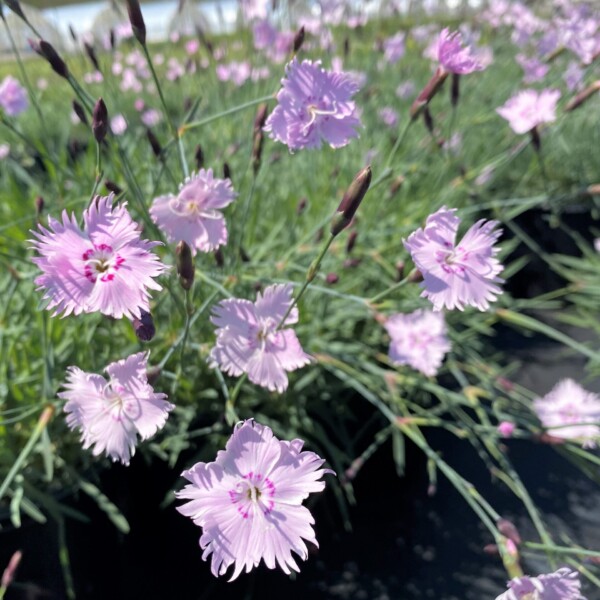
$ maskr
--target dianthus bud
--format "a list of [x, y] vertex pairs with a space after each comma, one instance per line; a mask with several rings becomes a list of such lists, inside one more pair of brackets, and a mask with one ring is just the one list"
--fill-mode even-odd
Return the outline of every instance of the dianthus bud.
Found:
[[149, 129], [146, 130], [147, 138], [154, 154], [158, 158], [162, 158], [162, 148], [160, 143], [154, 133]]
[[246, 263], [250, 262], [251, 258], [250, 257], [246, 251], [241, 245], [239, 249], [239, 254], [242, 261]]
[[128, 16], [132, 27], [133, 34], [140, 44], [145, 45], [146, 39], [146, 29], [139, 2], [138, 0], [126, 0]]
[[18, 567], [22, 558], [22, 553], [19, 549], [18, 551], [14, 552], [6, 568], [3, 573], [0, 584], [0, 587], [5, 590], [10, 586], [13, 581]]
[[66, 79], [69, 77], [69, 72], [66, 64], [59, 55], [51, 44], [43, 40], [29, 40], [30, 47], [38, 54], [47, 60], [54, 71], [60, 76]]
[[39, 217], [43, 211], [44, 207], [44, 200], [42, 196], [37, 196], [34, 201], [36, 210], [36, 215]]
[[434, 135], [434, 123], [433, 118], [430, 111], [429, 110], [428, 106], [425, 106], [423, 110], [423, 118], [425, 125], [427, 129], [430, 133], [432, 135]]
[[191, 288], [194, 280], [195, 272], [191, 250], [188, 244], [184, 241], [180, 241], [176, 248], [176, 266], [180, 284], [183, 289], [188, 290]]
[[84, 42], [84, 48], [87, 55], [90, 61], [96, 70], [97, 71], [101, 71], [95, 51], [94, 47], [90, 44], [88, 42]]
[[346, 36], [344, 39], [343, 46], [343, 54], [345, 59], [349, 56], [350, 50], [350, 42], [349, 37]]
[[148, 383], [153, 386], [158, 379], [162, 371], [161, 367], [158, 365], [149, 366], [146, 370], [146, 375]]
[[296, 208], [296, 214], [299, 216], [304, 213], [308, 203], [308, 201], [306, 197], [302, 197], [299, 201]]
[[356, 230], [352, 230], [354, 231], [351, 231], [348, 237], [346, 245], [346, 249], [347, 255], [351, 253], [355, 245], [357, 239], [358, 233]]
[[151, 315], [148, 311], [141, 310], [141, 318], [134, 317], [132, 324], [136, 335], [139, 340], [145, 342], [152, 340], [155, 334], [155, 326]]
[[229, 164], [226, 162], [224, 162], [223, 165], [223, 178], [226, 179], [231, 179], [231, 170]]
[[79, 119], [84, 125], [88, 125], [88, 121], [84, 109], [80, 103], [73, 99], [72, 104], [73, 110]]
[[100, 143], [104, 140], [107, 134], [109, 125], [108, 120], [108, 114], [106, 106], [102, 98], [99, 98], [94, 107], [92, 117], [92, 131], [97, 142]]
[[305, 36], [305, 29], [302, 25], [295, 35], [293, 45], [293, 49], [294, 53], [297, 53], [301, 48], [304, 42]]
[[327, 274], [325, 279], [327, 284], [332, 285], [336, 284], [339, 280], [339, 276], [335, 273], [331, 272]]
[[116, 44], [116, 40], [115, 33], [113, 28], [111, 28], [109, 32], [109, 41], [111, 50], [115, 51]]
[[597, 80], [575, 96], [569, 101], [565, 107], [565, 112], [569, 112], [574, 110], [581, 106], [584, 102], [598, 91], [600, 90], [600, 80]]
[[541, 147], [541, 139], [537, 127], [533, 127], [530, 131], [530, 135], [532, 144], [534, 149], [538, 152], [540, 151]]
[[202, 169], [202, 168], [204, 164], [204, 156], [202, 148], [199, 143], [196, 147], [194, 157], [195, 155], [196, 165], [198, 170]]
[[344, 261], [343, 266], [345, 268], [354, 268], [358, 267], [362, 260], [361, 258], [354, 258], [350, 257], [352, 258], [348, 258]]
[[106, 179], [104, 183], [105, 186], [108, 191], [113, 193], [116, 195], [120, 195], [123, 191], [121, 187], [119, 186], [114, 182], [108, 179]]
[[396, 275], [395, 280], [398, 282], [402, 280], [404, 276], [405, 265], [406, 266], [404, 261], [399, 261], [395, 263]]
[[215, 261], [218, 267], [221, 268], [224, 266], [224, 258], [223, 253], [221, 248], [219, 247], [214, 252]]
[[507, 538], [516, 544], [521, 544], [521, 538], [519, 533], [515, 525], [510, 521], [506, 519], [502, 518], [495, 522], [499, 532]]
[[423, 109], [430, 101], [440, 88], [447, 77], [449, 73], [441, 67], [438, 67], [435, 73], [420, 93], [413, 103], [410, 109], [410, 115], [413, 120], [418, 116]]
[[262, 103], [264, 104], [260, 104], [257, 110], [254, 122], [254, 134], [262, 130], [267, 118], [268, 114], [268, 107], [266, 103]]
[[367, 166], [358, 173], [344, 195], [342, 200], [332, 221], [330, 231], [333, 236], [337, 235], [350, 224], [358, 208], [369, 188], [372, 174], [371, 167]]
[[[18, 0], [3, 0], [6, 5], [17, 15], [24, 21], [27, 22], [27, 18], [23, 12], [23, 11]], [[1, 6], [1, 1], [0, 4]]]
[[457, 107], [460, 95], [460, 74], [454, 72], [452, 75], [450, 95], [451, 103], [452, 107]]
[[407, 281], [409, 283], [419, 283], [423, 281], [423, 274], [418, 269], [414, 269], [409, 273]]
[[252, 156], [252, 160], [253, 172], [255, 176], [260, 168], [263, 146], [264, 138], [262, 130], [258, 130], [254, 135], [253, 141]]

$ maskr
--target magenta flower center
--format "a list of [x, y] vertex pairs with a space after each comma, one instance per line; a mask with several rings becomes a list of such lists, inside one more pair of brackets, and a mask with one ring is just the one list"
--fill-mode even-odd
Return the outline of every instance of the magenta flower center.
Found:
[[437, 262], [446, 273], [459, 274], [464, 273], [465, 269], [464, 263], [468, 262], [470, 253], [460, 246], [452, 248], [450, 244], [446, 242], [447, 250], [440, 250], [436, 251], [435, 256]]
[[121, 266], [126, 261], [119, 254], [114, 252], [111, 246], [104, 244], [98, 244], [85, 251], [82, 256], [84, 263], [84, 275], [91, 283], [95, 283], [99, 279], [103, 282], [114, 281], [114, 274]]
[[259, 511], [266, 515], [271, 512], [274, 506], [273, 498], [275, 495], [276, 489], [274, 484], [269, 478], [257, 473], [251, 471], [245, 475], [228, 493], [231, 502], [236, 505], [238, 513], [245, 519], [251, 518], [254, 515], [255, 511]]

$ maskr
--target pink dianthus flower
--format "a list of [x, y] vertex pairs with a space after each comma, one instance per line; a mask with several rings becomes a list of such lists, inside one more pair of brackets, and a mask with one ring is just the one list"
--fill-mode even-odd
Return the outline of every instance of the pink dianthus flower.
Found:
[[499, 222], [481, 220], [470, 227], [460, 242], [456, 244], [456, 236], [460, 220], [455, 214], [456, 209], [449, 209], [444, 206], [427, 218], [425, 227], [414, 232], [403, 242], [417, 268], [422, 274], [424, 279], [420, 286], [425, 289], [420, 296], [430, 299], [436, 312], [444, 308], [463, 310], [466, 305], [474, 306], [483, 311], [488, 310], [490, 301], [494, 301], [501, 290], [498, 285], [502, 280], [497, 275], [504, 269], [495, 256], [500, 250], [494, 244], [502, 232], [495, 229]]
[[[304, 352], [293, 328], [277, 328], [293, 302], [291, 285], [270, 285], [262, 293], [258, 293], [255, 303], [242, 299], [226, 299], [216, 305], [211, 321], [218, 327], [216, 344], [210, 354], [212, 364], [232, 376], [239, 376], [246, 372], [251, 382], [273, 391], [284, 392], [288, 385], [287, 371], [292, 371], [304, 366], [310, 362], [310, 356]], [[295, 306], [286, 318], [284, 326], [291, 325], [298, 321], [298, 311]]]
[[462, 37], [460, 32], [456, 31], [451, 33], [448, 28], [444, 28], [440, 34], [438, 39], [437, 52], [437, 57], [441, 67], [447, 72], [462, 75], [485, 69], [480, 60], [473, 54], [469, 46], [463, 47]]
[[361, 123], [352, 97], [359, 89], [352, 77], [345, 73], [330, 72], [320, 67], [320, 61], [303, 60], [300, 64], [295, 57], [286, 67], [286, 77], [282, 81], [282, 89], [277, 93], [278, 104], [267, 120], [264, 129], [270, 133], [270, 137], [287, 145], [291, 151], [302, 148], [319, 148], [324, 141], [334, 148], [342, 147], [348, 144], [351, 138], [358, 137], [356, 129]]
[[177, 195], [170, 194], [157, 197], [149, 210], [153, 220], [166, 235], [170, 242], [186, 241], [195, 256], [196, 251], [210, 252], [227, 243], [228, 234], [225, 220], [220, 210], [228, 206], [237, 196], [229, 179], [214, 178], [212, 169], [201, 169], [182, 184]]
[[544, 396], [534, 400], [534, 409], [542, 424], [552, 436], [567, 439], [573, 439], [582, 442], [584, 446], [595, 447], [597, 440], [600, 436], [600, 396], [586, 390], [570, 378], [559, 381], [550, 392]]
[[9, 75], [4, 78], [0, 84], [0, 108], [9, 116], [14, 117], [25, 111], [28, 107], [29, 102], [26, 90], [21, 85], [17, 79]]
[[154, 392], [147, 379], [147, 353], [136, 353], [125, 359], [109, 364], [105, 370], [109, 377], [108, 381], [101, 375], [85, 372], [74, 365], [67, 370], [67, 381], [64, 386], [66, 391], [57, 394], [61, 398], [67, 400], [63, 410], [68, 414], [67, 423], [70, 429], [81, 429], [83, 447], [87, 449], [93, 446], [92, 453], [96, 456], [104, 452], [114, 461], [118, 460], [127, 465], [134, 454], [138, 435], [143, 440], [148, 439], [164, 426], [169, 413], [175, 406], [166, 401], [167, 395]]
[[428, 376], [435, 376], [444, 359], [445, 354], [450, 351], [451, 345], [447, 335], [447, 330], [443, 313], [421, 309], [408, 314], [397, 314], [393, 315], [385, 321], [384, 326], [390, 335], [391, 341], [389, 351], [389, 355], [392, 362], [399, 365], [408, 365]]
[[508, 590], [495, 599], [498, 600], [586, 600], [581, 593], [581, 584], [579, 580], [579, 573], [568, 568], [561, 568], [552, 573], [539, 575], [536, 577], [525, 576], [512, 579], [508, 584]]
[[556, 118], [555, 112], [557, 102], [560, 96], [560, 91], [556, 90], [546, 89], [539, 92], [530, 89], [521, 91], [507, 101], [503, 106], [496, 109], [497, 113], [509, 122], [509, 124], [515, 133], [520, 134], [526, 133], [532, 130], [542, 123], [553, 122]]
[[81, 230], [74, 213], [70, 217], [65, 209], [62, 215], [62, 223], [49, 216], [48, 222], [50, 230], [39, 225], [39, 232], [31, 231], [37, 239], [31, 241], [33, 248], [41, 255], [32, 259], [43, 273], [34, 280], [39, 289], [44, 289], [44, 299], [50, 300], [45, 309], [54, 310], [53, 316], [97, 312], [117, 318], [141, 318], [142, 311], [149, 312], [149, 289], [160, 290], [161, 286], [153, 280], [167, 268], [150, 250], [161, 243], [141, 239], [138, 227], [126, 209], [126, 203], [113, 206], [114, 193], [107, 197], [96, 197], [83, 215], [84, 226]]
[[281, 441], [274, 436], [272, 430], [251, 420], [247, 420], [237, 425], [224, 450], [217, 453], [216, 461], [208, 463], [200, 462], [182, 474], [190, 483], [182, 490], [176, 493], [176, 497], [190, 501], [177, 508], [180, 513], [191, 518], [203, 531], [200, 541], [204, 561], [211, 555], [211, 570], [214, 576], [224, 575], [230, 566], [235, 565], [230, 581], [236, 579], [244, 569], [247, 573], [263, 560], [268, 569], [274, 569], [277, 565], [287, 574], [299, 570], [291, 551], [306, 560], [309, 554], [304, 540], [318, 546], [313, 527], [314, 521], [310, 511], [301, 504], [311, 493], [323, 491], [326, 483], [320, 479], [326, 474], [336, 474], [331, 470], [322, 468], [324, 461], [315, 453], [303, 450], [303, 440]]

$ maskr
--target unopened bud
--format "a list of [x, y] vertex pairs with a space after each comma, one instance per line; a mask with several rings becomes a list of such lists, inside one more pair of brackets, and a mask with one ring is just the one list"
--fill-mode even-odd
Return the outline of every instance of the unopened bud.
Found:
[[242, 246], [240, 246], [239, 250], [239, 254], [242, 261], [246, 263], [250, 262], [251, 260], [250, 256], [248, 254]]
[[14, 552], [6, 568], [3, 573], [0, 584], [0, 587], [5, 590], [10, 586], [13, 581], [18, 567], [22, 558], [22, 553], [19, 549], [18, 551]]
[[349, 254], [351, 253], [356, 243], [358, 233], [356, 230], [352, 230], [354, 231], [351, 231], [348, 237], [346, 245], [346, 253]]
[[60, 76], [66, 79], [69, 77], [69, 72], [66, 64], [59, 55], [51, 44], [43, 40], [29, 40], [30, 47], [38, 54], [47, 60], [54, 71]]
[[427, 129], [430, 133], [432, 135], [434, 135], [434, 123], [433, 118], [429, 109], [428, 106], [425, 106], [422, 112], [423, 116], [424, 123]]
[[596, 93], [600, 90], [600, 80], [597, 80], [590, 85], [579, 93], [569, 101], [565, 107], [565, 112], [569, 112], [574, 110], [581, 106], [585, 101]]
[[190, 247], [185, 241], [180, 241], [176, 248], [176, 266], [180, 284], [183, 289], [188, 290], [192, 287], [195, 274], [194, 264]]
[[517, 545], [521, 544], [521, 538], [519, 533], [515, 525], [510, 521], [506, 519], [502, 518], [495, 522], [499, 532]]
[[299, 216], [303, 214], [306, 209], [308, 202], [307, 198], [303, 196], [299, 201], [296, 208], [296, 214]]
[[406, 266], [404, 261], [398, 261], [395, 266], [396, 271], [396, 275], [395, 280], [398, 282], [402, 280], [404, 276], [405, 265]]
[[350, 51], [350, 42], [349, 37], [345, 37], [343, 44], [343, 54], [345, 59], [348, 58]]
[[330, 232], [333, 236], [337, 235], [347, 227], [351, 222], [370, 185], [372, 174], [370, 166], [367, 166], [358, 173], [344, 195], [342, 200], [332, 221]]
[[99, 98], [94, 107], [92, 118], [92, 130], [96, 141], [100, 144], [105, 138], [107, 134], [109, 125], [107, 108], [102, 98]]
[[262, 130], [258, 130], [254, 135], [252, 153], [252, 160], [253, 172], [255, 176], [257, 174], [260, 167], [263, 147], [264, 138]]
[[224, 162], [223, 165], [223, 178], [227, 179], [231, 179], [231, 170], [229, 164], [226, 162]]
[[95, 51], [94, 47], [88, 43], [84, 41], [84, 48], [87, 55], [89, 59], [96, 71], [101, 71]]
[[155, 135], [150, 128], [146, 130], [147, 138], [154, 154], [158, 158], [162, 158], [162, 148], [160, 143]]
[[128, 16], [132, 27], [133, 34], [140, 44], [145, 45], [146, 41], [146, 28], [140, 5], [138, 0], [126, 0]]
[[204, 156], [202, 148], [199, 144], [196, 147], [194, 156], [195, 158], [197, 169], [200, 170], [204, 165]]
[[148, 367], [146, 371], [146, 375], [148, 384], [153, 385], [158, 379], [162, 371], [159, 365], [153, 365], [155, 366]]
[[299, 29], [295, 35], [294, 39], [293, 48], [294, 53], [297, 53], [301, 48], [304, 42], [305, 36], [305, 30], [304, 26], [300, 26], [302, 27]]
[[116, 38], [115, 33], [113, 28], [111, 28], [109, 32], [109, 41], [111, 50], [115, 51], [116, 43]]
[[456, 73], [453, 73], [451, 83], [450, 97], [452, 107], [457, 107], [460, 95], [460, 75]]
[[356, 257], [354, 258], [350, 257], [352, 258], [348, 258], [344, 261], [343, 266], [345, 268], [355, 268], [359, 266], [359, 265], [362, 261], [362, 259]]
[[36, 215], [39, 217], [43, 211], [44, 207], [44, 200], [42, 196], [37, 196], [34, 202], [36, 210]]
[[423, 276], [421, 272], [418, 269], [414, 269], [409, 273], [407, 281], [410, 283], [419, 283], [423, 281]]
[[259, 105], [255, 116], [253, 132], [255, 134], [260, 131], [262, 131], [262, 129], [265, 124], [268, 114], [268, 107], [266, 103], [264, 103]]
[[145, 342], [152, 340], [155, 334], [155, 326], [151, 315], [148, 311], [141, 310], [141, 318], [134, 317], [132, 324], [136, 335], [139, 340]]
[[218, 267], [221, 268], [224, 266], [224, 258], [223, 253], [221, 248], [218, 248], [214, 253], [215, 261]]
[[539, 133], [539, 132], [536, 125], [530, 130], [530, 134], [532, 145], [536, 152], [539, 152], [541, 148], [541, 141]]
[[430, 101], [439, 90], [449, 73], [440, 66], [412, 104], [410, 111], [411, 119], [415, 120], [423, 109]]
[[494, 556], [500, 555], [499, 554], [499, 550], [497, 545], [495, 544], [488, 544], [483, 547], [484, 554], [485, 553], [489, 555]]
[[86, 115], [84, 109], [80, 103], [73, 99], [72, 104], [73, 110], [77, 116], [80, 121], [85, 125], [89, 125], [88, 120]]
[[115, 194], [116, 195], [120, 195], [123, 191], [121, 187], [119, 186], [114, 182], [110, 180], [106, 179], [104, 183], [105, 186], [108, 191]]
[[332, 285], [336, 284], [339, 280], [339, 276], [335, 273], [332, 272], [327, 274], [325, 279], [327, 284]]

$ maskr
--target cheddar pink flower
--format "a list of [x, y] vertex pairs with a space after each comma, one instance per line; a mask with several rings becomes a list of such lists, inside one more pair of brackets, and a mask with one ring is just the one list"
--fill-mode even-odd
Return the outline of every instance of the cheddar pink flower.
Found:
[[573, 380], [567, 378], [558, 382], [550, 392], [543, 397], [534, 400], [534, 409], [544, 427], [548, 429], [552, 436], [579, 441], [588, 447], [595, 447], [600, 436], [600, 396], [586, 390]]
[[515, 133], [520, 134], [526, 133], [532, 130], [542, 123], [553, 122], [556, 118], [556, 105], [560, 95], [560, 91], [556, 90], [546, 89], [539, 92], [530, 89], [521, 91], [507, 101], [503, 106], [496, 109], [497, 113], [509, 122], [509, 124]]
[[211, 571], [214, 576], [224, 575], [230, 566], [234, 565], [230, 581], [236, 579], [242, 571], [248, 572], [263, 560], [269, 570], [278, 566], [287, 574], [299, 570], [292, 551], [305, 561], [309, 555], [305, 541], [318, 545], [313, 528], [314, 521], [310, 511], [301, 504], [310, 494], [324, 490], [325, 482], [321, 480], [324, 475], [336, 473], [322, 467], [324, 460], [314, 453], [302, 450], [304, 442], [298, 439], [291, 441], [281, 441], [274, 436], [272, 430], [251, 420], [247, 420], [237, 425], [224, 450], [217, 453], [216, 461], [208, 463], [200, 462], [182, 474], [190, 483], [182, 490], [175, 493], [177, 497], [189, 501], [176, 509], [183, 515], [191, 518], [203, 531], [200, 541], [204, 560], [211, 556]]
[[198, 173], [194, 174], [183, 183], [177, 195], [170, 194], [157, 197], [150, 208], [152, 219], [166, 235], [170, 242], [186, 241], [195, 256], [197, 250], [204, 252], [210, 252], [227, 243], [228, 237], [226, 222], [220, 210], [232, 203], [237, 196], [229, 179], [214, 178], [212, 169], [200, 169]]
[[[216, 344], [210, 354], [212, 364], [233, 377], [246, 372], [251, 382], [273, 391], [284, 392], [288, 385], [287, 371], [292, 371], [302, 367], [310, 362], [310, 356], [304, 352], [294, 331], [290, 328], [277, 329], [292, 302], [292, 285], [271, 285], [258, 295], [254, 303], [241, 299], [227, 299], [217, 304], [211, 320], [218, 327]], [[286, 319], [284, 325], [292, 325], [298, 321], [298, 311], [295, 306]]]
[[85, 372], [77, 367], [70, 367], [67, 372], [67, 381], [64, 386], [66, 391], [57, 394], [61, 398], [67, 400], [63, 410], [67, 413], [67, 424], [72, 429], [81, 429], [83, 448], [92, 448], [92, 453], [96, 456], [104, 453], [114, 461], [118, 460], [127, 465], [134, 454], [138, 435], [143, 440], [148, 439], [164, 426], [169, 413], [175, 406], [166, 401], [166, 394], [156, 393], [147, 381], [147, 353], [137, 353], [125, 359], [109, 364], [105, 370], [109, 377], [108, 382], [103, 376]]
[[540, 575], [536, 577], [531, 577], [525, 576], [512, 579], [508, 584], [508, 590], [495, 599], [498, 600], [587, 600], [581, 593], [581, 584], [579, 580], [579, 573], [568, 568], [562, 568], [552, 573]]
[[446, 72], [461, 75], [467, 74], [485, 69], [481, 62], [473, 53], [469, 46], [463, 48], [462, 35], [457, 31], [450, 33], [449, 29], [445, 27], [439, 35], [437, 47], [437, 55], [440, 65]]
[[388, 318], [384, 325], [390, 336], [391, 340], [389, 351], [389, 355], [392, 362], [399, 365], [408, 365], [428, 376], [435, 376], [444, 359], [445, 354], [450, 351], [451, 345], [447, 335], [447, 330], [443, 313], [421, 309], [409, 314], [395, 314]]
[[4, 111], [8, 116], [14, 117], [25, 111], [28, 107], [29, 103], [27, 93], [25, 89], [21, 85], [17, 79], [9, 75], [3, 79], [0, 85], [0, 109]]
[[351, 98], [359, 89], [352, 77], [346, 73], [327, 71], [320, 67], [320, 61], [303, 60], [300, 64], [295, 57], [286, 67], [286, 77], [282, 81], [282, 88], [277, 94], [278, 104], [267, 120], [264, 129], [270, 133], [270, 137], [287, 145], [291, 151], [303, 148], [320, 148], [323, 140], [333, 148], [338, 148], [347, 145], [351, 139], [359, 136], [356, 130], [361, 124], [355, 104]]
[[430, 299], [436, 312], [443, 308], [463, 310], [466, 305], [474, 306], [483, 311], [488, 310], [490, 301], [494, 301], [501, 291], [498, 285], [502, 280], [497, 276], [504, 268], [494, 256], [500, 251], [494, 245], [502, 231], [495, 229], [499, 222], [481, 220], [470, 227], [460, 242], [456, 244], [456, 236], [460, 220], [455, 214], [456, 209], [449, 209], [444, 206], [427, 218], [425, 228], [414, 231], [404, 243], [405, 248], [409, 251], [417, 269], [422, 273], [424, 279], [420, 286], [425, 289], [420, 296]]
[[34, 280], [40, 290], [44, 290], [44, 300], [49, 300], [46, 309], [55, 311], [52, 316], [98, 312], [117, 318], [141, 318], [142, 311], [149, 312], [149, 290], [161, 290], [161, 286], [153, 280], [167, 268], [151, 250], [160, 243], [141, 239], [138, 227], [127, 211], [125, 203], [112, 207], [114, 195], [106, 197], [96, 197], [83, 215], [84, 226], [81, 230], [74, 213], [70, 217], [65, 209], [62, 215], [62, 223], [49, 216], [49, 230], [39, 224], [39, 232], [31, 231], [37, 239], [30, 241], [39, 256], [32, 259], [43, 273]]

